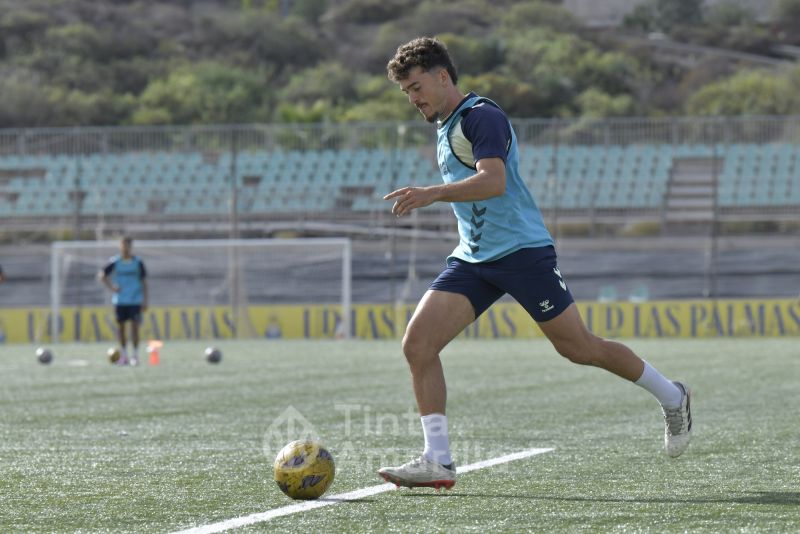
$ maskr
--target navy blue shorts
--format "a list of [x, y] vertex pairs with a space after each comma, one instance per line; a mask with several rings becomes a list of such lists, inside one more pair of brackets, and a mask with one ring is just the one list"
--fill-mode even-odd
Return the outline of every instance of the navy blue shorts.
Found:
[[455, 258], [450, 260], [446, 269], [432, 282], [429, 289], [464, 294], [474, 306], [476, 319], [480, 315], [502, 296], [507, 293], [520, 303], [536, 322], [543, 322], [555, 318], [569, 306], [574, 300], [559, 271], [554, 246], [547, 246], [538, 248], [525, 248], [494, 261], [479, 263], [471, 263]]
[[115, 308], [116, 319], [119, 324], [126, 321], [134, 321], [137, 323], [141, 323], [142, 317], [140, 305], [117, 305]]

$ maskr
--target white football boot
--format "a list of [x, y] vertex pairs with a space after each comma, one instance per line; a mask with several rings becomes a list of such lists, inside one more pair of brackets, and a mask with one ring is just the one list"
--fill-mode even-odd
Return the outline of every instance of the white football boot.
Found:
[[451, 463], [448, 467], [429, 460], [423, 456], [420, 457], [400, 466], [382, 468], [377, 472], [383, 479], [398, 486], [412, 487], [431, 487], [437, 490], [441, 488], [450, 489], [455, 485], [456, 471], [455, 464]]
[[683, 393], [681, 404], [678, 408], [671, 409], [662, 407], [665, 421], [665, 450], [668, 456], [675, 458], [679, 456], [685, 451], [689, 444], [691, 437], [692, 426], [691, 405], [691, 390], [680, 382], [673, 382]]

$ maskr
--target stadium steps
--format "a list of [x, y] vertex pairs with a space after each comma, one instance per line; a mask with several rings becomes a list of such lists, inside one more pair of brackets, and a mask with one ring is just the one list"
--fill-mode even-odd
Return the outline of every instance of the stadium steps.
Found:
[[715, 205], [714, 192], [714, 176], [720, 174], [722, 167], [722, 159], [707, 157], [683, 157], [674, 159], [664, 200], [663, 217], [663, 228], [666, 233], [676, 233], [687, 230], [694, 232], [700, 229], [710, 229], [714, 214]]

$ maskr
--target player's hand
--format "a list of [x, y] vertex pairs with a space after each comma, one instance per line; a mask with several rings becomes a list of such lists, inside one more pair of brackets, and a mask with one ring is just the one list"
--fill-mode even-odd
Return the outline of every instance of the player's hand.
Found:
[[395, 199], [391, 212], [399, 217], [409, 214], [412, 210], [430, 205], [436, 201], [435, 192], [432, 188], [422, 187], [404, 187], [390, 193], [383, 197], [384, 200], [390, 200]]
[[114, 284], [111, 288], [112, 292], [115, 293], [119, 293], [120, 289], [119, 286], [115, 285]]
[[146, 301], [145, 301], [141, 303], [140, 309], [141, 313], [143, 313], [147, 311], [148, 307], [148, 305]]

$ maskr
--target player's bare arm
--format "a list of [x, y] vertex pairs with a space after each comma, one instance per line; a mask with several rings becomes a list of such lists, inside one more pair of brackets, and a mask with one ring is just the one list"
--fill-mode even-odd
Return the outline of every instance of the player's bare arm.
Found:
[[476, 165], [476, 174], [461, 181], [445, 184], [422, 187], [406, 187], [393, 191], [385, 196], [384, 200], [396, 200], [392, 208], [392, 213], [399, 217], [406, 215], [415, 209], [424, 207], [436, 202], [461, 202], [478, 201], [502, 195], [505, 191], [506, 178], [505, 173], [505, 162], [500, 158], [486, 158], [478, 161]]
[[100, 271], [97, 276], [98, 280], [106, 287], [111, 291], [115, 293], [119, 291], [118, 287], [112, 283], [111, 278], [102, 271]]
[[148, 306], [148, 290], [147, 279], [143, 277], [142, 282], [142, 295], [141, 312], [143, 313], [147, 310]]

